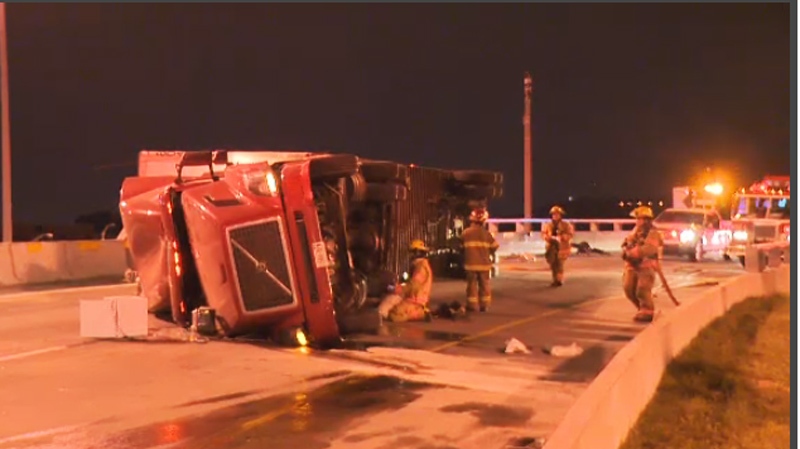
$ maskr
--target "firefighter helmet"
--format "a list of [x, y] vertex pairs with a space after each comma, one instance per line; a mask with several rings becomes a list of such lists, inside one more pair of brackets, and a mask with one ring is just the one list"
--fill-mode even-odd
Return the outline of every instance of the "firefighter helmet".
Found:
[[640, 206], [633, 210], [630, 215], [636, 218], [649, 218], [651, 219], [655, 217], [651, 208], [647, 206]]
[[555, 205], [550, 209], [549, 214], [551, 215], [556, 214], [565, 215], [565, 212], [563, 208], [557, 205]]
[[485, 209], [481, 208], [477, 208], [472, 211], [470, 215], [470, 221], [480, 223], [484, 223], [489, 218], [489, 214]]
[[423, 241], [419, 239], [417, 239], [412, 241], [409, 247], [410, 250], [415, 251], [428, 251], [428, 249]]

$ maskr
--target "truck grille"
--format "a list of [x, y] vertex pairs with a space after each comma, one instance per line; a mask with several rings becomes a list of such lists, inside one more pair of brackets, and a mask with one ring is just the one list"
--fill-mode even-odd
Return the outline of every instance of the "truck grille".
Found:
[[766, 226], [755, 226], [753, 235], [755, 240], [764, 241], [770, 241], [776, 239], [776, 231], [777, 227], [772, 225]]
[[293, 292], [290, 274], [286, 262], [284, 242], [280, 226], [278, 221], [268, 221], [229, 230], [229, 235], [236, 274], [238, 280], [242, 302], [246, 311], [254, 311], [288, 305], [293, 303]]

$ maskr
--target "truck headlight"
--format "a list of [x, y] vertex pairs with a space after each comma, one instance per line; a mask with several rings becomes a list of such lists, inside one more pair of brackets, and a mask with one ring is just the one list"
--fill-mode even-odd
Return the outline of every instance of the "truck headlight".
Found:
[[696, 233], [692, 230], [691, 229], [687, 229], [687, 230], [682, 231], [680, 235], [680, 242], [683, 243], [690, 243], [696, 240]]
[[732, 236], [734, 240], [742, 241], [746, 241], [748, 239], [748, 235], [747, 231], [742, 230], [738, 230], [733, 232]]
[[260, 196], [275, 196], [278, 192], [278, 187], [277, 180], [273, 171], [271, 170], [257, 170], [244, 174], [245, 183], [248, 189], [253, 193]]

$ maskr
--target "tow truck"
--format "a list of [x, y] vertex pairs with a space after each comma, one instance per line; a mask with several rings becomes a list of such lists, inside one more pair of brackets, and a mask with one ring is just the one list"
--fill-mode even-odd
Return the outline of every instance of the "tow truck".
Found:
[[790, 195], [791, 182], [789, 176], [774, 176], [770, 175], [746, 188], [742, 188], [734, 194], [731, 211], [732, 233], [732, 242], [729, 248], [729, 254], [737, 258], [743, 266], [747, 246], [756, 244], [786, 241], [790, 241], [791, 204]]
[[502, 196], [502, 173], [486, 171], [446, 170], [364, 159], [348, 154], [264, 151], [144, 151], [139, 154], [139, 174], [123, 181], [120, 196], [120, 209], [130, 257], [151, 313], [169, 312], [174, 323], [188, 327], [193, 312], [203, 306], [214, 310], [218, 326], [227, 337], [263, 331], [279, 341], [291, 335], [298, 344], [335, 345], [341, 338], [341, 318], [361, 309], [370, 293], [383, 292], [408, 270], [407, 242], [422, 238], [431, 249], [431, 263], [438, 274], [458, 276], [463, 266], [457, 235], [472, 206], [487, 206], [490, 200]]

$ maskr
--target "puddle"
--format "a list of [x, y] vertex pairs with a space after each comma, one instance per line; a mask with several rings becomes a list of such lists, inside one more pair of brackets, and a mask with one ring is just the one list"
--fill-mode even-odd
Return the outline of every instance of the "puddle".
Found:
[[429, 330], [425, 330], [423, 334], [426, 340], [435, 341], [443, 341], [447, 342], [460, 341], [470, 336], [469, 334], [463, 333], [441, 331]]
[[[136, 449], [144, 447], [157, 447], [169, 445], [170, 449], [243, 449], [284, 448], [323, 449], [330, 447], [330, 443], [352, 420], [385, 411], [398, 410], [419, 398], [422, 390], [436, 387], [429, 384], [408, 381], [390, 376], [355, 376], [333, 382], [311, 391], [277, 396], [237, 404], [199, 416], [189, 417], [130, 430], [101, 440], [86, 436], [76, 447], [87, 449]], [[59, 447], [59, 441], [52, 441]]]
[[440, 411], [448, 413], [470, 413], [478, 419], [481, 426], [492, 427], [516, 427], [524, 425], [534, 414], [533, 410], [529, 408], [519, 407], [512, 407], [472, 402], [442, 407]]
[[560, 364], [547, 375], [538, 377], [541, 380], [560, 382], [588, 382], [595, 378], [611, 359], [611, 351], [598, 345], [587, 348], [581, 355], [568, 359]]

